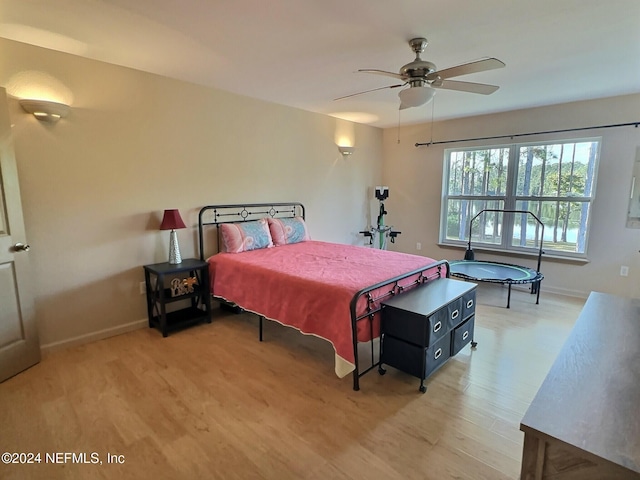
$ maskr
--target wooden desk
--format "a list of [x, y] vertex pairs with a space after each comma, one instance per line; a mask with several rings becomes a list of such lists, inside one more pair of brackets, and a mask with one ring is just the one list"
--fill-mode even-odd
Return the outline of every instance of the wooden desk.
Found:
[[525, 433], [521, 476], [522, 480], [540, 480], [544, 479], [563, 480], [615, 480], [640, 479], [640, 300], [633, 300], [600, 293], [591, 293], [569, 337], [522, 420], [520, 428]]

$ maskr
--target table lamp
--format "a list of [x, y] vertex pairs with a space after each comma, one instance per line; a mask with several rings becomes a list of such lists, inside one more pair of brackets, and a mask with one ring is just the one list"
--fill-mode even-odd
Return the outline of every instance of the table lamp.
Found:
[[182, 262], [177, 236], [176, 229], [187, 228], [181, 217], [178, 209], [165, 209], [162, 222], [160, 226], [160, 230], [171, 230], [170, 235], [169, 259], [168, 264], [178, 264]]

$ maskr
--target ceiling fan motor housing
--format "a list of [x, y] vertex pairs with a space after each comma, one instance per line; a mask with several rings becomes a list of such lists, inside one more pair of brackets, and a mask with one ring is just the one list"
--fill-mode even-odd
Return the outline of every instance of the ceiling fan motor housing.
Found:
[[[431, 62], [425, 61], [421, 59], [420, 55], [425, 49], [428, 43], [426, 38], [414, 38], [409, 41], [409, 45], [416, 55], [415, 60], [405, 65], [400, 69], [399, 74], [406, 78], [404, 79], [410, 82], [414, 78], [420, 78], [424, 80], [426, 76], [436, 71], [436, 66]], [[424, 81], [422, 83], [415, 85], [411, 82], [411, 86], [420, 86], [424, 85]]]
[[417, 59], [405, 65], [399, 71], [400, 75], [408, 77], [408, 81], [409, 80], [414, 77], [419, 77], [424, 79], [428, 75], [436, 71], [436, 66], [431, 62], [426, 61], [419, 59]]

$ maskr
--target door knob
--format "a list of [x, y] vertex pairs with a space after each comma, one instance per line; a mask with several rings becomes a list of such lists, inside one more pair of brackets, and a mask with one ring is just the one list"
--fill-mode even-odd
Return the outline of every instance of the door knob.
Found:
[[29, 251], [30, 249], [30, 245], [21, 243], [17, 243], [13, 246], [13, 250], [16, 252], [25, 251]]

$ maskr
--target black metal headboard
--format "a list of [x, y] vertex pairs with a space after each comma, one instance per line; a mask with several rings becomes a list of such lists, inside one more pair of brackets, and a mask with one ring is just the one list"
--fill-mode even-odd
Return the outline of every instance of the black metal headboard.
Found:
[[284, 203], [233, 204], [227, 205], [214, 205], [202, 207], [199, 213], [199, 224], [198, 228], [199, 244], [199, 251], [200, 259], [204, 260], [205, 256], [204, 251], [204, 228], [207, 226], [215, 225], [217, 231], [217, 226], [222, 223], [235, 223], [246, 222], [260, 219], [268, 216], [272, 218], [290, 218], [299, 216], [305, 219], [305, 208], [303, 204], [298, 202], [286, 202]]

